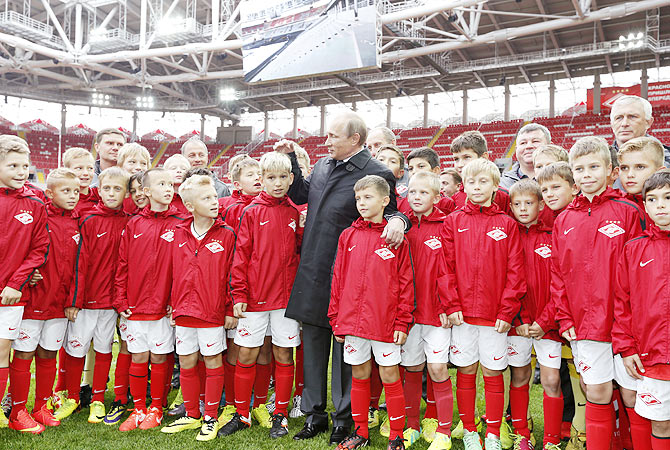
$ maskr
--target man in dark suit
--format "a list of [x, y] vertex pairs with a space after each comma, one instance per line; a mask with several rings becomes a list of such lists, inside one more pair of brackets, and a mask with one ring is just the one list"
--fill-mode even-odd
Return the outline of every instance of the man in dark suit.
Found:
[[297, 440], [308, 439], [328, 430], [328, 416], [325, 411], [327, 399], [327, 370], [332, 345], [332, 366], [331, 389], [335, 411], [332, 415], [333, 428], [330, 443], [339, 443], [350, 433], [352, 424], [350, 399], [351, 367], [343, 362], [343, 345], [334, 341], [327, 317], [330, 296], [332, 269], [340, 234], [358, 217], [353, 188], [357, 181], [367, 175], [378, 175], [387, 180], [391, 189], [391, 200], [385, 212], [389, 222], [382, 235], [390, 245], [399, 245], [409, 224], [405, 217], [397, 212], [394, 176], [384, 165], [375, 160], [363, 145], [366, 141], [367, 128], [363, 120], [355, 113], [349, 112], [336, 116], [328, 127], [327, 144], [330, 156], [319, 160], [308, 178], [303, 178], [294, 151], [297, 144], [290, 141], [281, 141], [275, 145], [275, 150], [287, 153], [291, 159], [294, 181], [289, 191], [289, 197], [298, 204], [308, 202], [308, 207], [300, 263], [287, 309], [286, 316], [303, 322], [304, 368], [304, 387], [301, 408], [307, 417], [304, 428], [293, 437]]

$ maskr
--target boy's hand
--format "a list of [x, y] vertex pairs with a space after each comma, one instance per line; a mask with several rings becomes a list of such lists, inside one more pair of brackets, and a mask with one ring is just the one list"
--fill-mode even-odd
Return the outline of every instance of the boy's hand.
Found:
[[43, 280], [43, 277], [39, 271], [40, 270], [35, 270], [35, 271], [32, 276], [29, 283], [30, 286], [35, 286], [39, 281]]
[[225, 316], [224, 324], [224, 328], [229, 330], [230, 329], [235, 329], [237, 328], [238, 320], [237, 318], [229, 316]]
[[237, 318], [245, 318], [244, 312], [246, 312], [247, 308], [247, 303], [237, 303], [239, 304], [235, 304], [233, 309], [234, 315]]
[[440, 312], [439, 317], [441, 323], [441, 327], [444, 328], [449, 328], [451, 327], [451, 323], [449, 321], [448, 317], [446, 313], [441, 313]]
[[562, 333], [562, 335], [566, 340], [570, 342], [575, 340], [577, 339], [576, 332], [574, 326], [569, 328], [569, 329]]
[[67, 319], [71, 322], [75, 322], [78, 314], [79, 308], [75, 307], [67, 307], [64, 309], [64, 313]]
[[639, 373], [645, 373], [645, 370], [638, 354], [634, 354], [634, 355], [623, 357], [623, 363], [629, 375], [630, 376], [635, 379], [642, 380], [643, 376]]
[[170, 326], [175, 327], [176, 327], [176, 322], [172, 316], [171, 312], [168, 317], [169, 318], [169, 322]]
[[495, 324], [495, 328], [498, 333], [504, 333], [508, 332], [511, 328], [511, 324], [500, 319], [497, 319]]
[[529, 328], [529, 336], [538, 340], [542, 338], [545, 334], [544, 330], [541, 327], [537, 322], [533, 322], [533, 323]]
[[345, 342], [345, 338], [340, 336], [334, 335], [334, 337], [336, 341], [336, 342], [340, 343], [344, 343]]
[[120, 315], [125, 318], [127, 319], [132, 315], [132, 311], [130, 309], [126, 309], [128, 310], [122, 311], [121, 310]]
[[463, 315], [462, 311], [457, 311], [457, 312], [450, 314], [448, 317], [450, 324], [454, 326], [458, 326], [464, 323], [463, 319]]
[[405, 223], [403, 220], [398, 217], [392, 217], [388, 222], [381, 236], [381, 238], [386, 240], [386, 243], [392, 248], [398, 248], [404, 239]]
[[516, 327], [515, 330], [517, 334], [518, 335], [524, 337], [530, 337], [529, 334], [529, 330], [530, 326], [527, 324], [523, 324], [521, 325]]
[[394, 332], [394, 343], [398, 345], [403, 345], [406, 341], [407, 338], [407, 334], [401, 331], [397, 330], [395, 331]]
[[306, 209], [305, 211], [301, 212], [299, 218], [299, 226], [300, 228], [304, 228], [305, 227], [307, 211]]
[[18, 290], [12, 288], [6, 285], [0, 294], [1, 304], [6, 305], [13, 305], [19, 302], [22, 296], [22, 292]]
[[295, 151], [295, 147], [298, 146], [297, 143], [287, 139], [282, 139], [274, 144], [273, 149], [278, 152], [288, 154], [288, 153], [292, 153]]
[[166, 314], [166, 316], [171, 318], [173, 310], [171, 305], [167, 305]]

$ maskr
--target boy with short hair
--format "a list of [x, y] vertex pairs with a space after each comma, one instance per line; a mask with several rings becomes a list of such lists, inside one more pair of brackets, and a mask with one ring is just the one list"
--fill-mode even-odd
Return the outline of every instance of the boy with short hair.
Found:
[[[224, 368], [222, 364], [222, 353], [226, 347], [224, 326], [231, 327], [234, 321], [228, 283], [236, 235], [218, 216], [218, 199], [212, 178], [205, 175], [195, 175], [186, 179], [180, 186], [180, 194], [193, 218], [177, 226], [175, 239], [178, 244], [172, 247], [172, 289], [171, 293], [172, 319], [176, 325], [176, 349], [179, 356], [182, 394], [187, 415], [162, 428], [163, 433], [176, 433], [184, 430], [201, 428], [196, 438], [199, 442], [215, 439], [219, 428], [217, 417], [218, 407], [224, 384]], [[198, 360], [201, 355], [206, 367], [205, 386], [201, 386], [201, 379], [198, 373]], [[205, 393], [205, 405], [204, 418], [200, 414], [199, 399], [202, 389]]]
[[[436, 151], [428, 147], [423, 147], [413, 150], [407, 157], [407, 163], [410, 179], [416, 173], [424, 171], [428, 171], [439, 175], [440, 171], [440, 161], [439, 156]], [[437, 206], [444, 214], [448, 214], [456, 209], [456, 205], [450, 197], [442, 196]], [[398, 210], [403, 213], [411, 211], [411, 209], [404, 198], [398, 202]]]
[[507, 333], [520, 307], [520, 299], [527, 290], [523, 274], [523, 256], [517, 224], [493, 203], [493, 197], [500, 180], [500, 172], [495, 164], [483, 158], [478, 158], [463, 166], [462, 174], [467, 201], [464, 207], [447, 216], [443, 227], [449, 285], [448, 314], [452, 328], [450, 360], [458, 367], [457, 398], [459, 413], [465, 429], [463, 440], [466, 450], [481, 450], [481, 443], [475, 423], [476, 376], [478, 367], [481, 363], [485, 384], [487, 435], [484, 443], [487, 450], [501, 449], [500, 432], [504, 403], [504, 388], [502, 372], [507, 366]]
[[567, 151], [563, 148], [554, 144], [546, 144], [536, 149], [533, 153], [533, 165], [535, 173], [536, 173], [544, 167], [552, 163], [561, 162], [569, 162], [569, 157]]
[[[230, 196], [226, 197], [219, 198], [219, 208], [220, 212], [238, 200], [240, 195], [240, 191], [233, 186], [233, 189]], [[233, 182], [233, 171], [238, 162], [247, 158], [252, 159], [249, 155], [245, 153], [241, 153], [233, 156], [228, 160], [228, 172], [227, 174], [230, 181]]]
[[[163, 416], [162, 408], [167, 370], [166, 355], [174, 351], [174, 333], [168, 317], [171, 311], [169, 304], [171, 277], [170, 259], [176, 228], [184, 220], [178, 216], [176, 208], [172, 206], [173, 194], [173, 176], [165, 169], [151, 169], [144, 173], [142, 184], [145, 195], [149, 198], [150, 206], [128, 221], [119, 248], [119, 261], [115, 281], [114, 309], [122, 316], [120, 328], [125, 330], [125, 336], [132, 359], [129, 371], [130, 377], [130, 388], [134, 403], [134, 410], [120, 427], [119, 431], [128, 431], [136, 428], [148, 429], [160, 426]], [[151, 405], [148, 411], [146, 405], [147, 373], [150, 360], [152, 365]]]
[[[554, 214], [554, 220], [574, 199], [578, 195], [579, 191], [575, 183], [572, 170], [568, 162], [557, 162], [545, 166], [536, 173], [536, 178], [541, 190], [544, 203]], [[551, 225], [553, 226], [553, 220]]]
[[459, 173], [454, 169], [444, 169], [440, 174], [441, 192], [442, 196], [451, 197], [462, 188], [462, 179]]
[[131, 175], [128, 181], [128, 189], [127, 191], [129, 195], [124, 201], [123, 206], [126, 213], [133, 216], [138, 214], [140, 210], [141, 210], [149, 204], [149, 200], [144, 194], [141, 184], [141, 180], [144, 172], [138, 172]]
[[168, 171], [172, 176], [174, 190], [173, 201], [172, 205], [178, 210], [178, 214], [182, 217], [185, 218], [189, 217], [189, 212], [185, 207], [181, 198], [178, 192], [179, 185], [184, 181], [187, 171], [191, 168], [189, 161], [182, 154], [176, 154], [168, 157], [163, 166], [164, 170]]
[[414, 299], [413, 271], [409, 247], [405, 239], [397, 249], [389, 247], [380, 237], [386, 223], [382, 213], [389, 202], [390, 187], [383, 178], [375, 175], [368, 175], [359, 180], [354, 187], [357, 209], [362, 216], [340, 235], [334, 268], [328, 317], [336, 340], [344, 345], [344, 362], [352, 365], [351, 407], [355, 428], [354, 432], [337, 446], [338, 450], [361, 448], [369, 443], [368, 414], [370, 395], [371, 355], [377, 361], [386, 396], [387, 410], [390, 421], [389, 449], [398, 450], [405, 448], [403, 434], [405, 419], [405, 404], [398, 366], [401, 361], [401, 347], [405, 342], [413, 321]]
[[75, 209], [75, 213], [80, 217], [86, 216], [93, 210], [100, 200], [100, 198], [97, 187], [90, 187], [95, 177], [95, 161], [93, 156], [89, 150], [77, 147], [71, 147], [63, 153], [63, 165], [76, 173], [80, 180], [80, 192], [79, 201]]
[[[393, 174], [397, 181], [398, 180], [402, 179], [404, 175], [405, 158], [403, 152], [397, 146], [388, 144], [389, 145], [382, 145], [377, 152], [376, 159], [385, 164]], [[399, 198], [405, 198], [407, 195], [407, 185], [401, 185], [396, 184], [396, 193]]]
[[642, 192], [645, 181], [653, 174], [664, 166], [664, 150], [663, 146], [657, 139], [647, 136], [631, 139], [621, 146], [618, 153], [620, 164], [619, 178], [623, 189], [626, 193], [625, 198], [633, 202], [639, 207], [641, 211], [645, 211], [645, 206], [642, 197]]
[[[645, 181], [642, 193], [648, 215], [652, 221], [641, 236], [626, 243], [618, 262], [616, 274], [616, 290], [612, 336], [614, 352], [622, 356], [625, 368], [629, 376], [637, 380], [637, 396], [634, 409], [627, 408], [631, 423], [631, 432], [635, 448], [648, 439], [651, 430], [651, 447], [655, 450], [667, 450], [670, 446], [670, 415], [668, 394], [670, 390], [667, 362], [670, 357], [667, 330], [670, 325], [667, 310], [667, 295], [670, 278], [667, 271], [667, 257], [670, 253], [670, 172], [662, 171], [654, 174]], [[633, 434], [634, 417], [639, 417], [651, 421], [651, 427], [644, 436]]]
[[609, 450], [613, 431], [614, 415], [612, 400], [612, 378], [627, 384], [620, 371], [616, 370], [612, 350], [612, 330], [614, 293], [612, 288], [616, 269], [616, 262], [626, 241], [640, 234], [642, 221], [638, 208], [624, 199], [608, 185], [612, 172], [611, 156], [607, 143], [600, 137], [579, 138], [570, 151], [570, 165], [581, 193], [555, 221], [552, 242], [552, 277], [551, 294], [556, 307], [556, 316], [562, 336], [570, 342], [577, 370], [586, 389], [586, 445], [591, 450]]
[[125, 143], [119, 150], [117, 157], [117, 166], [122, 168], [132, 175], [149, 169], [151, 165], [151, 156], [147, 149], [143, 146], [137, 143]]

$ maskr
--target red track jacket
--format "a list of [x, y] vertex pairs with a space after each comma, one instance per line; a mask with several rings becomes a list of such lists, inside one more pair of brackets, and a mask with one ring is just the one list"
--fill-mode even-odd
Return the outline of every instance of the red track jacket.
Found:
[[629, 201], [630, 203], [634, 203], [638, 208], [642, 215], [644, 220], [642, 227], [644, 231], [648, 225], [653, 223], [653, 222], [647, 213], [645, 207], [643, 198], [641, 194], [630, 194], [622, 192], [621, 193], [624, 199]]
[[222, 326], [226, 315], [233, 317], [229, 288], [229, 278], [235, 244], [235, 234], [231, 228], [218, 219], [202, 240], [198, 241], [191, 232], [192, 218], [177, 226], [174, 243], [172, 247], [172, 275], [171, 304], [173, 308], [173, 318], [184, 316], [195, 318]]
[[130, 309], [132, 314], [128, 320], [157, 320], [165, 315], [170, 296], [172, 271], [171, 266], [172, 247], [174, 243], [176, 228], [184, 219], [178, 217], [176, 208], [170, 206], [168, 210], [161, 212], [155, 212], [146, 207], [128, 222], [121, 240], [119, 251], [119, 261], [115, 279], [115, 291], [114, 308], [119, 312]]
[[240, 193], [236, 195], [236, 200], [232, 202], [223, 202], [227, 205], [223, 208], [221, 200], [232, 198], [230, 197], [225, 197], [219, 200], [219, 215], [224, 222], [234, 230], [238, 229], [240, 222], [240, 218], [244, 209], [258, 196], [256, 195], [249, 195], [243, 194], [239, 191], [234, 191]]
[[[499, 188], [496, 192], [493, 199], [493, 203], [503, 212], [513, 218], [513, 214], [511, 210], [511, 201], [508, 193], [504, 188]], [[450, 197], [454, 202], [456, 209], [462, 209], [465, 205], [467, 200], [467, 196], [464, 190], [463, 184], [460, 189]]]
[[80, 193], [80, 197], [76, 207], [74, 211], [77, 215], [79, 217], [83, 218], [94, 212], [96, 206], [101, 200], [97, 187], [89, 187], [89, 194], [84, 194]]
[[500, 319], [511, 324], [520, 309], [520, 300], [526, 291], [525, 275], [523, 265], [523, 252], [519, 236], [518, 225], [512, 218], [505, 214], [494, 204], [489, 207], [483, 207], [467, 202], [463, 209], [456, 211], [445, 218], [443, 230], [449, 284], [448, 315], [462, 310], [466, 323], [494, 326], [496, 320]]
[[71, 286], [68, 305], [82, 309], [109, 309], [113, 308], [115, 273], [118, 265], [119, 247], [123, 231], [129, 219], [128, 215], [121, 209], [116, 210], [106, 207], [101, 201], [90, 215], [82, 218], [79, 226], [80, 238], [74, 268], [74, 282]]
[[247, 303], [247, 311], [268, 311], [286, 308], [298, 266], [302, 229], [298, 228], [299, 214], [294, 204], [286, 197], [277, 199], [262, 191], [255, 200], [245, 208], [240, 218], [233, 265], [231, 272], [231, 293], [234, 304]]
[[0, 236], [0, 255], [2, 255], [2, 263], [0, 267], [0, 291], [6, 286], [23, 291], [20, 301], [12, 306], [25, 306], [29, 300], [29, 290], [24, 290], [35, 270], [43, 266], [46, 262], [49, 249], [49, 239], [47, 229], [47, 221], [45, 205], [39, 198], [35, 197], [32, 190], [23, 187], [19, 189], [0, 188], [0, 222], [2, 229]]
[[413, 312], [415, 308], [415, 289], [413, 281], [413, 266], [408, 243], [405, 239], [398, 249], [389, 248], [380, 237], [387, 223], [385, 219], [379, 225], [359, 218], [340, 235], [334, 267], [328, 316], [334, 335], [343, 337], [347, 335], [384, 342], [393, 342], [394, 330], [408, 333], [413, 323]]
[[641, 217], [637, 207], [624, 199], [610, 187], [599, 196], [595, 197], [591, 203], [582, 195], [578, 196], [556, 220], [554, 225], [552, 244], [552, 275], [551, 290], [552, 300], [556, 306], [556, 319], [559, 323], [560, 334], [574, 326], [578, 340], [592, 340], [611, 343], [611, 333], [613, 320], [614, 282], [617, 261], [626, 242], [641, 233]]
[[230, 196], [219, 198], [218, 202], [219, 204], [219, 211], [220, 213], [224, 210], [229, 206], [235, 203], [241, 196], [242, 195], [240, 190], [234, 189], [231, 194]]

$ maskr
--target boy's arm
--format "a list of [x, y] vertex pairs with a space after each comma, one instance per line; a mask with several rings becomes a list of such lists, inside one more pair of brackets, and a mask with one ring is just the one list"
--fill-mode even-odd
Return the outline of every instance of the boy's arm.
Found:
[[129, 305], [127, 297], [128, 275], [128, 255], [129, 241], [130, 237], [133, 233], [130, 226], [127, 225], [124, 230], [123, 235], [120, 241], [119, 250], [118, 261], [115, 278], [115, 293], [113, 305], [117, 312], [121, 313], [129, 309]]
[[294, 176], [294, 179], [289, 189], [288, 194], [291, 200], [297, 204], [307, 204], [311, 177], [311, 173], [306, 179], [302, 176], [302, 172], [299, 167], [295, 151], [291, 151], [290, 153], [286, 153], [290, 158], [292, 167], [291, 170]]
[[413, 314], [415, 307], [415, 297], [414, 268], [409, 245], [406, 238], [398, 250], [398, 276], [400, 291], [399, 299], [394, 327], [394, 331], [400, 331], [407, 334], [414, 321]]
[[249, 289], [248, 271], [253, 249], [253, 224], [250, 215], [247, 210], [241, 217], [236, 240], [232, 266], [231, 271], [231, 295], [233, 304], [243, 303], [248, 305]]
[[456, 267], [455, 246], [453, 230], [453, 223], [448, 217], [443, 226], [443, 239], [446, 269], [446, 284], [445, 301], [447, 308], [446, 313], [450, 315], [457, 312], [462, 311], [462, 306], [458, 292], [458, 288], [456, 272]]
[[562, 334], [566, 331], [575, 326], [573, 318], [570, 309], [564, 280], [560, 268], [560, 264], [558, 252], [560, 245], [557, 236], [563, 233], [561, 231], [557, 232], [557, 227], [552, 237], [551, 275], [551, 285], [550, 289], [551, 295], [551, 301], [555, 308], [555, 320], [559, 326], [559, 333]]
[[[521, 305], [520, 299], [525, 295], [527, 288], [525, 280], [525, 274], [523, 253], [518, 228], [515, 224], [510, 228], [508, 239], [507, 268], [505, 286], [503, 290], [497, 318], [510, 324], [519, 313]], [[529, 320], [524, 322], [529, 324]]]
[[329, 322], [334, 334], [337, 336], [337, 326], [336, 326], [339, 309], [339, 303], [342, 289], [341, 282], [345, 265], [345, 257], [346, 253], [344, 239], [346, 231], [339, 238], [337, 253], [336, 253], [331, 286], [331, 294], [328, 313]]
[[624, 357], [639, 353], [637, 347], [635, 340], [631, 335], [632, 325], [632, 314], [630, 302], [630, 288], [629, 271], [632, 266], [630, 265], [624, 247], [624, 251], [621, 255], [618, 262], [618, 267], [615, 276], [614, 322], [612, 329], [612, 341], [614, 354], [620, 354]]
[[73, 279], [73, 283], [71, 284], [70, 293], [66, 302], [65, 307], [74, 307], [80, 309], [82, 308], [85, 300], [86, 279], [89, 262], [89, 253], [88, 230], [84, 221], [79, 227], [80, 236], [75, 261]]
[[32, 229], [30, 240], [30, 247], [26, 256], [21, 264], [9, 279], [6, 286], [16, 290], [21, 291], [29, 282], [35, 270], [36, 270], [46, 263], [47, 258], [49, 251], [49, 240], [46, 210], [42, 204], [34, 209], [33, 218], [34, 225]]
[[438, 315], [444, 313], [446, 314], [449, 308], [449, 275], [447, 269], [445, 250], [444, 245], [442, 251], [438, 252], [437, 273], [437, 277], [435, 281], [435, 285], [440, 305], [437, 312]]
[[[230, 282], [226, 282], [224, 289], [224, 300], [225, 316], [233, 318], [234, 317], [233, 308], [233, 304], [231, 294]], [[232, 250], [228, 252], [225, 264], [227, 265], [228, 269], [228, 278], [230, 281], [230, 275], [232, 270], [235, 244], [235, 233], [231, 230], [231, 236], [230, 242], [228, 246]]]

